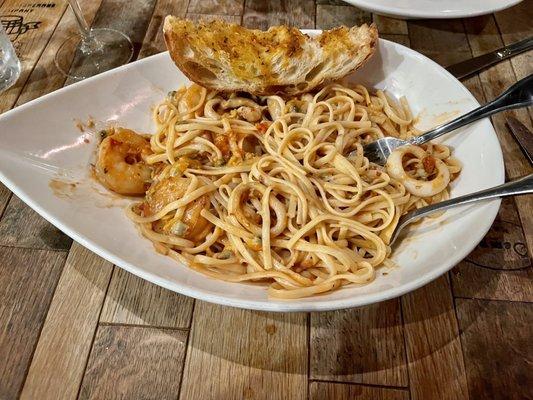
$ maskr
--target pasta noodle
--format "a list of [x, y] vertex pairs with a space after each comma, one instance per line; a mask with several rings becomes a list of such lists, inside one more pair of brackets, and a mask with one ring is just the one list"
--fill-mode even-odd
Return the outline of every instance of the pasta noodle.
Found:
[[268, 294], [274, 298], [290, 299], [310, 296], [334, 290], [348, 284], [367, 284], [375, 279], [377, 267], [390, 264], [388, 242], [400, 216], [409, 211], [447, 198], [449, 184], [460, 172], [460, 164], [450, 154], [450, 149], [440, 144], [428, 144], [420, 147], [408, 146], [393, 153], [385, 168], [371, 163], [364, 157], [362, 145], [384, 136], [393, 136], [406, 139], [418, 134], [413, 122], [413, 117], [405, 99], [395, 102], [382, 91], [371, 93], [361, 85], [350, 87], [332, 83], [315, 93], [286, 100], [278, 96], [258, 97], [240, 93], [222, 94], [193, 85], [171, 93], [152, 111], [157, 130], [149, 139], [150, 154], [142, 159], [152, 169], [145, 198], [128, 209], [127, 214], [139, 227], [143, 235], [153, 242], [157, 250], [211, 277], [232, 282], [268, 282]]

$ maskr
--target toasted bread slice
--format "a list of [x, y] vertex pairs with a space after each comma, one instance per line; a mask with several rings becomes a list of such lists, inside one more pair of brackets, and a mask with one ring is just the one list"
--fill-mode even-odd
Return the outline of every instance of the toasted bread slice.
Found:
[[258, 95], [294, 95], [309, 91], [331, 81], [339, 79], [359, 68], [374, 53], [379, 33], [373, 24], [350, 28], [341, 27], [326, 31], [317, 37], [312, 38], [304, 34], [297, 29], [284, 26], [271, 27], [268, 31], [253, 30], [218, 20], [197, 23], [167, 15], [164, 25], [164, 34], [166, 43], [173, 61], [188, 78], [204, 87], [220, 91], [243, 91]]

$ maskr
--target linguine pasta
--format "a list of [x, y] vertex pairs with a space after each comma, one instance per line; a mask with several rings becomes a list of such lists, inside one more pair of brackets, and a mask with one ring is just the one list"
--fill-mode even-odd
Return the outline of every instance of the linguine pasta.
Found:
[[447, 198], [449, 184], [460, 172], [460, 164], [451, 156], [449, 147], [437, 144], [404, 147], [394, 153], [385, 167], [372, 164], [364, 156], [361, 146], [386, 135], [407, 139], [417, 134], [411, 113], [404, 98], [397, 103], [380, 91], [371, 93], [361, 85], [350, 87], [332, 83], [315, 93], [287, 99], [276, 96], [258, 97], [240, 93], [222, 94], [193, 85], [171, 93], [152, 111], [157, 130], [150, 138], [148, 152], [141, 161], [149, 166], [151, 174], [144, 199], [128, 208], [127, 214], [159, 251], [213, 278], [234, 282], [267, 282], [270, 297], [285, 299], [301, 298], [331, 291], [348, 284], [366, 284], [373, 281], [380, 266], [391, 264], [388, 242], [400, 216], [409, 211]]

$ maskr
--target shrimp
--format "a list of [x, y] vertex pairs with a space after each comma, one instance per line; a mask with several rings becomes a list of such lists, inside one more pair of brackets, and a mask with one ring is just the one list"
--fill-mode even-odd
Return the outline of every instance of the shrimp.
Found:
[[149, 185], [152, 169], [145, 161], [145, 157], [151, 153], [149, 141], [142, 136], [129, 129], [119, 128], [113, 128], [111, 132], [100, 144], [95, 168], [96, 176], [101, 183], [109, 189], [119, 194], [137, 196], [144, 195]]
[[[177, 235], [185, 239], [195, 242], [201, 242], [211, 230], [212, 224], [200, 215], [201, 210], [209, 208], [210, 204], [209, 195], [204, 195], [193, 201], [187, 205], [180, 221], [176, 221], [172, 226], [168, 226], [160, 224], [154, 228], [163, 232]], [[152, 215], [163, 209], [166, 205], [183, 197], [186, 193], [191, 182], [190, 178], [171, 176], [155, 183], [151, 186], [146, 195], [146, 202], [143, 208], [145, 215]]]

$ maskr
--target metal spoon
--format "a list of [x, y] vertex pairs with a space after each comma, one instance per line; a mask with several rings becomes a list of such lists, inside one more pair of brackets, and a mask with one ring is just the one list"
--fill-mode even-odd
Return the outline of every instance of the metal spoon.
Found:
[[396, 240], [403, 229], [411, 223], [430, 214], [457, 206], [463, 205], [480, 201], [503, 197], [527, 194], [533, 193], [533, 173], [529, 175], [495, 187], [444, 201], [414, 210], [401, 217], [396, 227], [391, 236], [389, 244], [392, 245]]
[[364, 154], [370, 161], [384, 166], [392, 151], [401, 146], [408, 145], [420, 145], [443, 135], [456, 129], [501, 111], [528, 106], [533, 104], [533, 74], [532, 74], [516, 83], [494, 100], [455, 119], [445, 124], [431, 130], [426, 133], [408, 140], [407, 141], [392, 137], [384, 137], [363, 147]]

